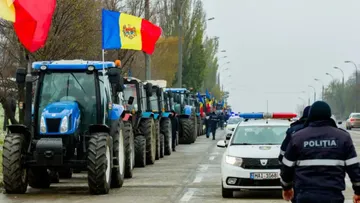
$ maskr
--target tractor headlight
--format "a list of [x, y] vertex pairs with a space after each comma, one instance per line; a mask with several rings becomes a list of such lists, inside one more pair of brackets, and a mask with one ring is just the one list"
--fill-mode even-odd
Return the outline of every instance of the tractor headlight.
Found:
[[40, 132], [42, 133], [46, 133], [46, 126], [44, 117], [42, 115], [40, 123]]
[[66, 116], [62, 119], [60, 127], [60, 133], [64, 133], [68, 131], [68, 126], [69, 122], [68, 121], [68, 117]]
[[225, 158], [225, 162], [228, 164], [236, 166], [241, 166], [242, 162], [243, 162], [242, 158], [230, 156], [226, 156]]

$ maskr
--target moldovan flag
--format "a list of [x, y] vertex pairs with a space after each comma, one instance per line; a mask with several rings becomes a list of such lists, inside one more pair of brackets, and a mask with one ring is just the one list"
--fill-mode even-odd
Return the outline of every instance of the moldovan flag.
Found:
[[53, 14], [55, 10], [56, 4], [56, 0], [0, 0], [0, 18], [2, 18], [9, 21], [14, 22], [14, 28], [19, 40], [28, 51], [34, 52], [41, 48], [45, 45], [47, 39], [51, 24]]
[[113, 11], [102, 9], [102, 49], [122, 49], [141, 50], [148, 54], [152, 54], [154, 51], [156, 42], [160, 37], [162, 32], [161, 28], [155, 25], [144, 19], [135, 16]]

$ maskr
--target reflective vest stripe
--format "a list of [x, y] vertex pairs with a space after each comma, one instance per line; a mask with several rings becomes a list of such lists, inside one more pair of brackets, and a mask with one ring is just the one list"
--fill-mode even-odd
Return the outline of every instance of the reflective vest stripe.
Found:
[[327, 159], [314, 159], [310, 160], [300, 160], [296, 162], [296, 165], [301, 166], [343, 166], [345, 165], [345, 161], [341, 160]]

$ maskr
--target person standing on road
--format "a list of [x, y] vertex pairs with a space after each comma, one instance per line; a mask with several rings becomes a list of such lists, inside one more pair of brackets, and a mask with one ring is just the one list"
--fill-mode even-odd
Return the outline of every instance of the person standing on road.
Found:
[[212, 112], [210, 115], [209, 122], [209, 126], [211, 130], [213, 138], [214, 141], [215, 139], [215, 135], [217, 127], [218, 121], [219, 123], [219, 119], [218, 116], [214, 113], [216, 112]]
[[172, 126], [172, 151], [174, 152], [176, 151], [175, 147], [176, 149], [177, 135], [179, 126], [178, 121], [178, 119], [176, 115], [176, 112], [172, 110], [171, 112], [172, 112], [171, 120]]
[[223, 130], [224, 128], [224, 122], [225, 118], [224, 117], [224, 113], [220, 113], [219, 116], [219, 120], [221, 129]]
[[[307, 120], [310, 108], [310, 106], [308, 106], [304, 108], [302, 117], [298, 120], [290, 125], [290, 127], [286, 132], [286, 136], [281, 145], [279, 157], [278, 158], [280, 163], [282, 163], [283, 156], [285, 152], [293, 134], [303, 128], [306, 121]], [[296, 196], [297, 192], [295, 188], [294, 189], [294, 197], [292, 200], [293, 203], [297, 202], [296, 201]]]
[[353, 197], [354, 202], [360, 202], [360, 166], [354, 146], [354, 145], [349, 133], [342, 129], [337, 128], [335, 121], [331, 117], [331, 110], [329, 105], [322, 101], [317, 101], [311, 106], [308, 118], [304, 125], [304, 128], [294, 133], [288, 145], [282, 161], [281, 177], [280, 179], [283, 190], [283, 198], [288, 201], [294, 197], [294, 192], [293, 187], [297, 189], [296, 203], [322, 203], [326, 202], [333, 203], [344, 203], [344, 198], [342, 192], [345, 188], [345, 173], [348, 174], [353, 185], [353, 189], [355, 193]]
[[210, 125], [210, 113], [206, 113], [205, 122], [205, 127], [206, 137], [209, 138], [211, 130]]

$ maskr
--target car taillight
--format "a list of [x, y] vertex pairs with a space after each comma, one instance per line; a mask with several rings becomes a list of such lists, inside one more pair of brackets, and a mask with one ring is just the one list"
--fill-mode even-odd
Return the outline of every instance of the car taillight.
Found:
[[353, 118], [350, 119], [351, 122], [356, 120]]

